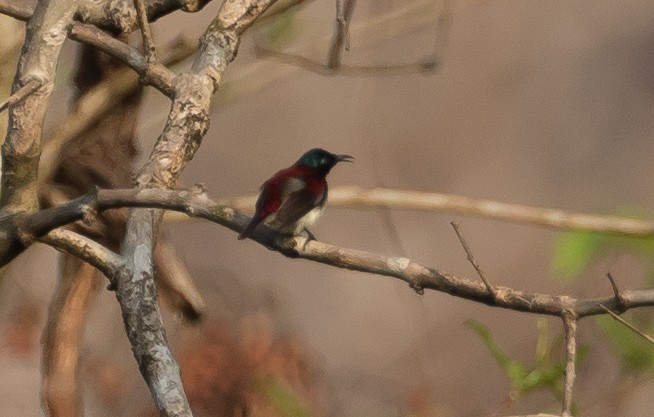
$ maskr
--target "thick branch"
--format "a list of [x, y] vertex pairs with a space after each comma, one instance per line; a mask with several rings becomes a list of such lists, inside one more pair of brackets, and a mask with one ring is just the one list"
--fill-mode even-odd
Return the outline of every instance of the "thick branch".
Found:
[[48, 318], [43, 338], [43, 375], [42, 400], [50, 417], [79, 417], [83, 416], [79, 378], [79, 354], [84, 328], [90, 305], [99, 288], [100, 280], [95, 276], [97, 272], [92, 266], [68, 254], [64, 254], [61, 261], [60, 278], [48, 312]]
[[[130, 4], [131, 0], [121, 0], [109, 2], [85, 2], [79, 10], [77, 18], [82, 22], [88, 23], [112, 32], [132, 32], [138, 25], [136, 15]], [[153, 22], [164, 16], [181, 9], [188, 11], [198, 11], [212, 0], [148, 0], [146, 7], [148, 21]], [[0, 13], [13, 17], [19, 20], [28, 20], [33, 13], [33, 9], [27, 6], [15, 4], [7, 0], [0, 0]]]
[[[223, 72], [236, 55], [241, 33], [249, 27], [275, 0], [226, 0], [200, 40], [200, 51], [193, 64], [191, 72], [179, 76], [176, 80], [172, 106], [165, 126], [154, 147], [149, 159], [141, 170], [136, 182], [140, 188], [170, 188], [174, 186], [185, 165], [194, 155], [209, 126], [209, 111], [214, 93], [218, 89]], [[122, 253], [132, 269], [131, 275], [119, 277], [116, 292], [134, 355], [162, 416], [188, 416], [192, 415], [182, 384], [177, 364], [169, 349], [157, 301], [153, 273], [153, 252], [162, 215], [161, 211], [132, 209], [128, 218], [127, 230]]]
[[[170, 97], [174, 91], [175, 74], [160, 64], [150, 63], [141, 52], [106, 33], [92, 25], [79, 22], [72, 22], [70, 33], [66, 34], [73, 40], [93, 46], [119, 60], [123, 62], [138, 73], [143, 83], [151, 85]], [[21, 6], [15, 6], [7, 4], [0, 0], [0, 12], [21, 20], [28, 20], [32, 15], [31, 9]]]
[[55, 71], [61, 48], [67, 36], [67, 32], [77, 8], [77, 0], [45, 0], [39, 2], [32, 18], [28, 21], [26, 37], [12, 90], [13, 95], [25, 86], [36, 81], [40, 86], [39, 90], [28, 96], [9, 109], [9, 130], [2, 151], [2, 189], [0, 197], [0, 204], [6, 212], [33, 211], [38, 208], [37, 181], [38, 161], [41, 151], [41, 142], [42, 128], [49, 97], [54, 85]]
[[[561, 316], [566, 312], [574, 313], [578, 318], [605, 313], [604, 306], [615, 310], [619, 303], [613, 295], [597, 299], [576, 299], [570, 296], [531, 293], [500, 286], [494, 286], [495, 297], [489, 298], [487, 287], [480, 281], [455, 275], [419, 264], [405, 257], [391, 257], [364, 251], [340, 247], [322, 242], [309, 241], [304, 249], [305, 237], [284, 237], [268, 227], [259, 227], [252, 238], [272, 250], [293, 258], [301, 258], [341, 268], [397, 278], [407, 283], [416, 290], [430, 289], [493, 306], [532, 313]], [[202, 190], [127, 189], [123, 190], [101, 190], [65, 204], [27, 216], [22, 223], [25, 234], [45, 233], [50, 228], [81, 219], [90, 212], [120, 207], [145, 207], [178, 211], [222, 225], [236, 232], [240, 232], [250, 219], [228, 206], [210, 200]], [[625, 309], [654, 305], [654, 290], [623, 290], [620, 308]]]

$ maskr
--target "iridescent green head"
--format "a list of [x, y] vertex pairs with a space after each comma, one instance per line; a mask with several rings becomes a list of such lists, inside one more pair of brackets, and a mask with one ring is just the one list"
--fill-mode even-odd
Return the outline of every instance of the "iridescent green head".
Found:
[[296, 165], [302, 165], [317, 169], [326, 173], [328, 173], [338, 162], [352, 162], [354, 158], [351, 156], [343, 154], [333, 154], [321, 148], [315, 148], [306, 152], [296, 163]]

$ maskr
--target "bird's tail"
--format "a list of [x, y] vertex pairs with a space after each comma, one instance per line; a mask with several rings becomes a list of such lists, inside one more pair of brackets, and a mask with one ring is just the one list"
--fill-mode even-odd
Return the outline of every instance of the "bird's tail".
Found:
[[257, 226], [263, 221], [263, 218], [261, 218], [256, 216], [251, 219], [251, 220], [248, 224], [239, 235], [238, 238], [240, 240], [247, 239], [245, 238], [250, 238], [252, 233]]

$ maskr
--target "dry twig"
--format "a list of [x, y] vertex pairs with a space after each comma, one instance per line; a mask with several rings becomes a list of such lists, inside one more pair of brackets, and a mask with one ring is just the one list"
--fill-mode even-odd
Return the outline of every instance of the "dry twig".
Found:
[[[385, 207], [395, 209], [431, 211], [444, 211], [546, 227], [563, 230], [581, 230], [641, 237], [654, 236], [654, 222], [615, 216], [566, 211], [558, 209], [537, 207], [469, 197], [451, 194], [382, 188], [365, 188], [353, 186], [343, 186], [330, 189], [329, 207], [368, 208]], [[253, 209], [256, 196], [253, 195], [222, 200], [224, 203], [242, 211], [248, 211]]]
[[565, 310], [562, 315], [566, 344], [566, 359], [565, 376], [563, 398], [562, 417], [571, 417], [573, 405], [573, 389], [576, 376], [576, 363], [577, 349], [576, 345], [577, 325], [577, 317], [573, 311]]
[[0, 113], [9, 107], [9, 106], [14, 105], [19, 103], [28, 96], [34, 93], [41, 85], [40, 81], [36, 79], [30, 79], [26, 84], [21, 87], [6, 100], [0, 104]]
[[494, 288], [486, 278], [484, 273], [480, 266], [475, 259], [469, 247], [460, 230], [460, 227], [457, 221], [452, 221], [451, 224], [463, 248], [466, 253], [468, 261], [469, 261], [486, 287], [490, 297], [496, 298], [496, 294]]
[[356, 0], [336, 0], [337, 12], [335, 28], [333, 37], [327, 61], [327, 68], [334, 71], [340, 67], [342, 58], [343, 51], [346, 47], [346, 42], [349, 35], [349, 27], [350, 23], [356, 3]]
[[635, 333], [642, 337], [646, 341], [654, 345], [654, 338], [646, 334], [632, 324], [625, 320], [617, 314], [612, 310], [603, 305], [599, 306], [608, 314], [614, 319], [624, 325]]
[[137, 13], [137, 17], [142, 36], [142, 41], [144, 52], [147, 58], [147, 62], [151, 64], [156, 62], [155, 48], [151, 28], [149, 23], [144, 0], [133, 0]]

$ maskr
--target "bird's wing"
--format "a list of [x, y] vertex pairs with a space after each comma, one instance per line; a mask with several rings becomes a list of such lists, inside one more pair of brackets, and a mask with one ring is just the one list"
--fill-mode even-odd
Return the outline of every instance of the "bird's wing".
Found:
[[271, 225], [276, 228], [282, 230], [292, 228], [304, 216], [323, 202], [327, 191], [318, 194], [312, 193], [307, 189], [305, 181], [298, 178], [291, 178], [285, 183], [282, 203]]
[[248, 224], [240, 234], [238, 239], [244, 239], [250, 237], [253, 230], [278, 208], [279, 203], [279, 199], [269, 198], [270, 190], [270, 186], [268, 182], [265, 182], [260, 189], [260, 194], [255, 205], [255, 212], [252, 218]]

